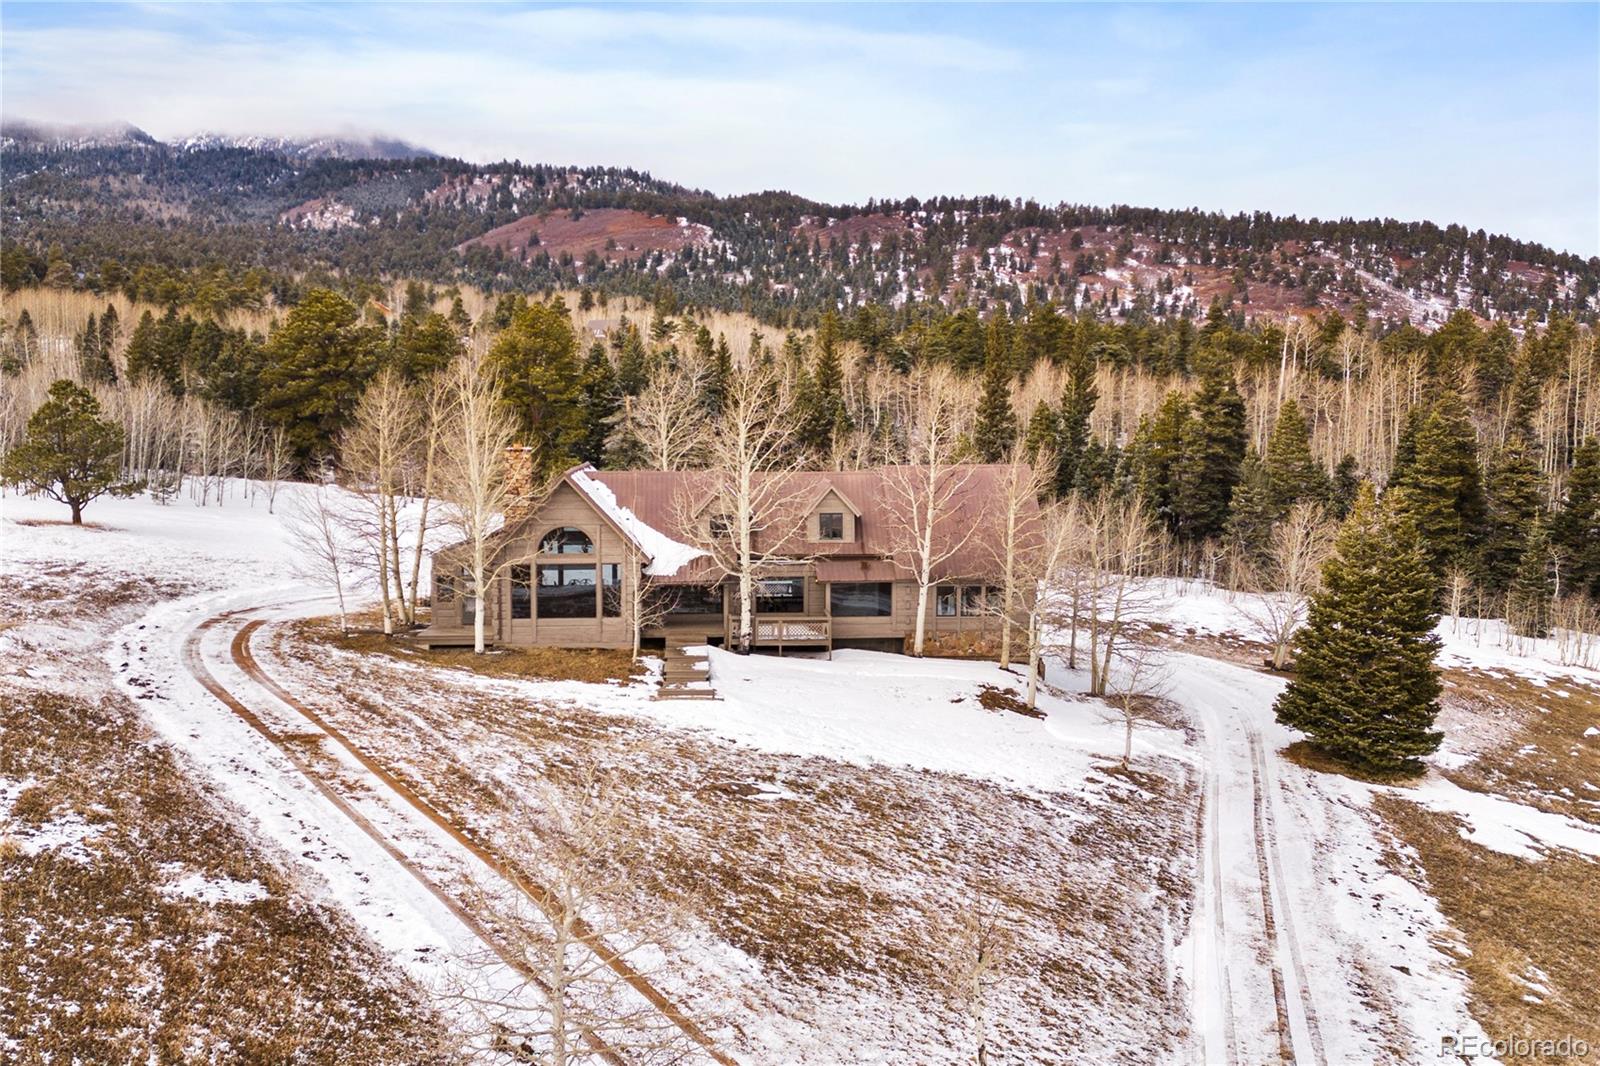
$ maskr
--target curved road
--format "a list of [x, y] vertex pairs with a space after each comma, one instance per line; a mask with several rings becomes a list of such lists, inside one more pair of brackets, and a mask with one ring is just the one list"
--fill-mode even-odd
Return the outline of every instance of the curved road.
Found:
[[[199, 624], [185, 642], [182, 654], [186, 668], [208, 692], [282, 753], [335, 808], [382, 848], [389, 858], [418, 882], [508, 965], [537, 983], [539, 979], [522, 960], [503, 950], [489, 931], [385, 834], [347, 800], [288, 738], [290, 732], [274, 728], [237, 693], [223, 685], [206, 663], [201, 644], [215, 628], [237, 625], [228, 650], [234, 665], [299, 720], [292, 733], [302, 739], [307, 733], [324, 736], [341, 747], [369, 776], [362, 784], [381, 793], [394, 810], [424, 819], [481, 864], [510, 891], [521, 894], [549, 914], [556, 898], [547, 888], [513, 871], [491, 847], [477, 840], [366, 753], [344, 733], [295, 698], [261, 669], [251, 650], [251, 640], [267, 620], [247, 617], [257, 611], [243, 610], [216, 615]], [[722, 1066], [733, 1066], [737, 1063], [659, 989], [582, 922], [577, 931], [598, 958], [689, 1039]], [[609, 1063], [620, 1064], [625, 1061], [598, 1035], [591, 1033], [585, 1038], [592, 1051]]]

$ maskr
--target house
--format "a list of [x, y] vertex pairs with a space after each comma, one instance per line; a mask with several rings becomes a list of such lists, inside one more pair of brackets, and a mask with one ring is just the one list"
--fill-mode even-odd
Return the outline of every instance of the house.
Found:
[[[739, 618], [738, 580], [716, 561], [720, 516], [711, 474], [694, 471], [601, 471], [585, 464], [567, 471], [538, 505], [511, 508], [493, 547], [494, 593], [483, 606], [488, 643], [501, 646], [631, 647], [634, 604], [641, 603], [642, 638], [733, 645]], [[897, 526], [893, 467], [839, 472], [811, 471], [774, 474], [788, 503], [782, 520], [761, 531], [756, 544], [767, 559], [756, 591], [753, 645], [775, 649], [853, 647], [903, 651], [914, 632], [919, 587], [893, 547]], [[935, 527], [936, 538], [950, 538], [953, 550], [928, 597], [926, 631], [931, 637], [993, 626], [998, 567], [989, 530], [998, 514], [1011, 468], [1003, 465], [957, 467], [953, 476], [961, 485], [946, 519]], [[430, 647], [471, 645], [477, 605], [459, 545], [441, 549], [433, 558], [432, 623], [416, 637]]]

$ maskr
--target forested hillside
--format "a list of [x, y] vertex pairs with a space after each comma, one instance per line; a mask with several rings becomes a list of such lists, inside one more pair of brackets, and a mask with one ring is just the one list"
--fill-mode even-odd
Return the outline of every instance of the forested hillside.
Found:
[[1014, 317], [1042, 301], [1131, 325], [1204, 313], [1214, 301], [1251, 317], [1321, 310], [1432, 330], [1462, 308], [1482, 318], [1542, 322], [1554, 313], [1589, 320], [1600, 305], [1600, 261], [1454, 225], [1386, 220], [1304, 220], [1292, 217], [1038, 203], [994, 197], [915, 199], [831, 206], [779, 191], [719, 197], [626, 169], [507, 162], [485, 166], [438, 158], [402, 142], [196, 138], [166, 145], [132, 127], [106, 131], [55, 131], [12, 125], [0, 141], [6, 233], [0, 275], [8, 290], [44, 283], [211, 311], [293, 305], [309, 283], [363, 298], [398, 276], [502, 290], [580, 288], [645, 297], [660, 304], [741, 310], [780, 327], [814, 325], [819, 313], [873, 304], [917, 318], [930, 307], [1004, 309]]

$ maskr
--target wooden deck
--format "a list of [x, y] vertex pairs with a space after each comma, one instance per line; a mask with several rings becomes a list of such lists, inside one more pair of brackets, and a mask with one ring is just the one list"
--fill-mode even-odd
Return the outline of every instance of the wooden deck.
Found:
[[[781, 656], [785, 648], [826, 648], [831, 659], [832, 641], [832, 619], [826, 616], [774, 615], [757, 615], [753, 622], [752, 647], [775, 647]], [[729, 616], [724, 636], [724, 646], [731, 647], [736, 646], [735, 632], [736, 618]]]

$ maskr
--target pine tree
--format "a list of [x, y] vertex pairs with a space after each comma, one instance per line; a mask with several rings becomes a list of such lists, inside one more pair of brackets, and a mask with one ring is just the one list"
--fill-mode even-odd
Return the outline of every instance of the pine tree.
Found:
[[998, 350], [991, 350], [986, 363], [976, 423], [973, 433], [973, 446], [981, 462], [992, 463], [1001, 461], [1009, 451], [1016, 438], [1017, 420], [1011, 401], [1012, 376], [1008, 358]]
[[551, 473], [570, 463], [584, 443], [586, 428], [583, 407], [584, 372], [577, 355], [577, 341], [567, 310], [558, 300], [548, 304], [534, 302], [521, 307], [490, 347], [486, 361], [501, 383], [506, 404], [518, 421], [519, 441], [533, 448], [539, 473]]
[[1548, 536], [1543, 524], [1536, 520], [1525, 539], [1522, 552], [1508, 586], [1506, 602], [1506, 616], [1509, 625], [1521, 636], [1537, 638], [1548, 636], [1550, 628], [1551, 604], [1554, 592], [1553, 568], [1554, 560]]
[[1277, 517], [1286, 514], [1295, 503], [1303, 501], [1325, 502], [1329, 492], [1329, 479], [1320, 465], [1312, 457], [1308, 425], [1295, 400], [1289, 397], [1282, 405], [1270, 436], [1265, 459], [1265, 471], [1269, 501]]
[[1353, 507], [1362, 482], [1357, 461], [1353, 455], [1346, 455], [1340, 460], [1335, 469], [1330, 490], [1330, 507], [1333, 517], [1341, 521], [1348, 517]]
[[1364, 486], [1336, 541], [1335, 552], [1324, 569], [1322, 590], [1313, 598], [1306, 625], [1297, 639], [1296, 676], [1275, 702], [1278, 721], [1306, 733], [1317, 747], [1355, 767], [1384, 774], [1419, 770], [1419, 758], [1438, 749], [1443, 734], [1433, 731], [1441, 685], [1434, 661], [1440, 642], [1433, 632], [1437, 619], [1435, 578], [1414, 528], [1405, 517], [1380, 508], [1370, 486]]
[[1222, 534], [1225, 528], [1233, 490], [1238, 481], [1247, 441], [1244, 401], [1236, 389], [1230, 370], [1216, 369], [1207, 373], [1191, 404], [1191, 415], [1183, 428], [1177, 476], [1177, 533], [1190, 541], [1197, 541]]
[[703, 391], [703, 402], [709, 415], [720, 415], [725, 405], [727, 392], [734, 370], [732, 355], [725, 335], [719, 334], [712, 358], [708, 366]]
[[362, 324], [357, 306], [328, 289], [311, 289], [269, 338], [265, 348], [266, 365], [260, 376], [260, 409], [271, 420], [285, 427], [299, 463], [330, 452], [335, 439], [350, 421], [367, 382], [377, 367], [383, 339], [380, 328]]
[[102, 495], [131, 496], [143, 487], [137, 482], [124, 478], [120, 467], [126, 437], [120, 425], [100, 417], [100, 404], [89, 390], [65, 379], [51, 385], [47, 399], [28, 419], [23, 440], [0, 459], [0, 484], [19, 486], [26, 491], [41, 493], [69, 506], [73, 525], [82, 525], [82, 511], [87, 504]]
[[1402, 491], [1398, 502], [1414, 522], [1435, 572], [1441, 573], [1449, 566], [1471, 562], [1470, 555], [1481, 536], [1485, 507], [1473, 429], [1460, 399], [1448, 393], [1423, 420], [1415, 436], [1415, 456], [1395, 486]]
[[1549, 525], [1552, 544], [1563, 565], [1565, 585], [1593, 596], [1600, 595], [1600, 438], [1591, 437], [1582, 442], [1574, 452], [1573, 463], [1567, 479], [1564, 505]]
[[1240, 481], [1234, 492], [1226, 532], [1227, 541], [1247, 562], [1256, 563], [1262, 560], [1269, 546], [1273, 525], [1284, 514], [1275, 506], [1268, 464], [1254, 455], [1247, 455], [1242, 465]]
[[1058, 455], [1059, 421], [1053, 408], [1048, 402], [1040, 402], [1035, 408], [1028, 422], [1024, 437], [1024, 447], [1030, 462], [1036, 461], [1041, 454]]
[[1184, 395], [1174, 390], [1168, 394], [1156, 412], [1143, 418], [1133, 441], [1131, 459], [1133, 479], [1139, 492], [1153, 513], [1159, 517], [1171, 532], [1177, 528], [1178, 467], [1182, 454], [1183, 432], [1189, 416], [1189, 404]]
[[1089, 439], [1090, 420], [1098, 398], [1095, 382], [1095, 358], [1086, 350], [1074, 350], [1068, 357], [1066, 382], [1060, 402], [1057, 489], [1062, 494], [1066, 493], [1076, 481], [1076, 473]]
[[1507, 591], [1528, 543], [1530, 534], [1544, 510], [1545, 488], [1543, 475], [1524, 439], [1515, 436], [1510, 438], [1495, 460], [1488, 479], [1486, 518], [1479, 550], [1478, 578], [1487, 591], [1497, 595]]
[[824, 315], [814, 339], [816, 358], [812, 368], [798, 378], [800, 424], [798, 436], [800, 444], [820, 459], [831, 457], [836, 439], [850, 428], [843, 390], [843, 370], [838, 348], [839, 327], [836, 315], [830, 311]]
[[602, 343], [597, 340], [591, 346], [584, 366], [583, 391], [584, 438], [578, 448], [578, 458], [597, 465], [604, 461], [607, 437], [613, 427], [616, 414], [620, 407], [620, 396], [616, 381], [616, 375]]

